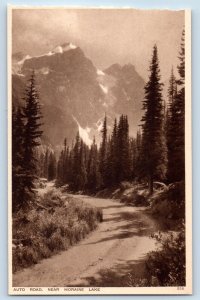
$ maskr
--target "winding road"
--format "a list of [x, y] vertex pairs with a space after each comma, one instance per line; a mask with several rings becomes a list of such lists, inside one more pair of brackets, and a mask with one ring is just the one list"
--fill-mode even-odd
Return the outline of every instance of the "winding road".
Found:
[[50, 286], [54, 287], [75, 286], [120, 286], [122, 277], [130, 272], [134, 272], [136, 277], [142, 276], [144, 269], [144, 259], [147, 253], [157, 248], [155, 242], [149, 235], [157, 230], [155, 222], [152, 218], [145, 213], [143, 208], [130, 207], [111, 199], [103, 199], [80, 195], [74, 195], [73, 198], [78, 198], [92, 205], [103, 209], [103, 222], [99, 224], [97, 230], [93, 231], [83, 240], [68, 250], [62, 252], [31, 267], [18, 272], [13, 275], [13, 286], [22, 287], [41, 287]]

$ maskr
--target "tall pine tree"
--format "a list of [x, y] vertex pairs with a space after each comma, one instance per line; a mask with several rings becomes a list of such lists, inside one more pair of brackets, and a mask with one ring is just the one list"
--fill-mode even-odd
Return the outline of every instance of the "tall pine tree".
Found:
[[174, 152], [173, 148], [174, 140], [174, 134], [173, 130], [175, 123], [174, 115], [173, 110], [174, 103], [176, 99], [177, 95], [177, 84], [176, 79], [174, 75], [173, 68], [172, 68], [169, 82], [168, 95], [168, 102], [166, 114], [165, 119], [165, 128], [166, 134], [167, 152], [168, 159], [167, 172], [167, 180], [173, 176], [173, 170], [174, 166], [170, 164], [174, 163], [175, 162], [171, 159], [173, 156]]
[[87, 175], [88, 182], [87, 180], [87, 188], [92, 191], [94, 191], [100, 187], [100, 175], [99, 171], [98, 152], [97, 146], [94, 137], [93, 142], [93, 144], [91, 145], [88, 162], [87, 173], [88, 177]]
[[22, 202], [27, 204], [33, 200], [34, 190], [34, 180], [36, 177], [37, 165], [37, 161], [35, 153], [35, 148], [40, 145], [40, 138], [42, 134], [41, 125], [40, 119], [42, 118], [40, 106], [39, 101], [39, 96], [36, 87], [35, 79], [35, 75], [33, 71], [30, 79], [26, 89], [24, 98], [25, 102], [25, 106], [23, 110], [24, 127], [23, 156], [23, 168], [26, 175], [24, 180], [24, 184], [23, 193], [21, 194]]
[[179, 55], [179, 60], [180, 62], [178, 66], [178, 71], [179, 77], [177, 81], [177, 91], [175, 97], [171, 106], [171, 116], [169, 130], [168, 134], [168, 138], [170, 141], [170, 146], [168, 147], [169, 155], [168, 160], [169, 158], [168, 169], [168, 181], [173, 182], [177, 181], [184, 180], [185, 176], [185, 33], [183, 30], [181, 41], [181, 49]]
[[99, 168], [102, 180], [102, 186], [106, 187], [106, 182], [107, 164], [107, 119], [105, 115], [103, 126], [101, 133], [102, 133], [102, 141], [100, 147], [100, 163]]
[[164, 131], [164, 115], [163, 110], [162, 89], [162, 85], [161, 81], [158, 57], [158, 52], [156, 44], [153, 48], [153, 52], [152, 59], [149, 70], [150, 72], [149, 79], [145, 87], [145, 98], [143, 104], [144, 115], [142, 119], [143, 124], [142, 128], [143, 130], [142, 153], [142, 161], [143, 159], [142, 168], [143, 168], [142, 173], [143, 177], [148, 178], [149, 193], [152, 194], [153, 192], [153, 181], [156, 179], [164, 179], [166, 174], [166, 147]]
[[12, 116], [12, 202], [13, 212], [17, 210], [21, 207], [23, 206], [23, 200], [21, 197], [22, 194], [24, 189], [24, 182], [26, 175], [23, 167], [24, 163], [23, 159], [24, 151], [23, 145], [24, 147], [24, 126], [22, 110], [19, 106], [17, 110], [13, 109]]
[[119, 121], [117, 131], [117, 136], [118, 152], [117, 156], [118, 156], [117, 178], [117, 182], [130, 179], [131, 169], [131, 165], [129, 149], [129, 128], [127, 116], [121, 115]]
[[48, 180], [50, 181], [55, 179], [56, 175], [56, 158], [54, 153], [52, 151], [49, 156], [48, 171]]

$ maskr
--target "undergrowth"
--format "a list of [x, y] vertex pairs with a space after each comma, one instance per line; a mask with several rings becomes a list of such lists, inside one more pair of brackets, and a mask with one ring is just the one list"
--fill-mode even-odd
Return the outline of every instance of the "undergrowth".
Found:
[[[98, 223], [102, 221], [102, 212], [100, 209], [92, 207], [84, 203], [80, 200], [71, 198], [66, 201], [66, 203], [59, 201], [57, 205], [54, 205], [53, 209], [37, 209], [35, 208], [25, 214], [21, 211], [13, 216], [13, 273], [23, 268], [25, 268], [37, 263], [43, 258], [47, 258], [63, 250], [67, 250], [72, 245], [73, 245], [85, 237], [88, 233], [96, 228]], [[42, 204], [48, 205], [50, 207], [51, 200], [55, 203], [58, 199], [58, 195], [52, 192], [44, 196]]]
[[160, 246], [160, 249], [149, 253], [145, 262], [145, 271], [144, 277], [138, 279], [135, 273], [129, 273], [125, 278], [126, 286], [185, 286], [186, 282], [185, 281], [186, 276], [185, 267], [185, 231], [183, 226], [180, 232], [176, 233], [171, 233], [166, 236], [159, 234], [153, 236], [158, 242]]

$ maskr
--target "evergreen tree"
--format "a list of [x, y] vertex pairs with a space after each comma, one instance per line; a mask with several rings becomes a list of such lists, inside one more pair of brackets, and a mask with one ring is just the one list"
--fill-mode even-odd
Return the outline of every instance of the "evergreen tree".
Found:
[[80, 144], [81, 140], [79, 134], [79, 132], [77, 132], [75, 144], [73, 149], [72, 168], [72, 185], [75, 190], [78, 190], [79, 186], [79, 181], [80, 163]]
[[113, 129], [111, 137], [110, 146], [110, 154], [108, 160], [108, 162], [110, 162], [111, 173], [110, 177], [111, 179], [111, 183], [112, 185], [116, 185], [117, 184], [118, 176], [118, 159], [119, 150], [117, 130], [118, 127], [116, 117], [115, 119]]
[[44, 174], [44, 164], [45, 154], [42, 150], [39, 154], [38, 152], [38, 170], [37, 175], [38, 173], [38, 177], [42, 178], [45, 177]]
[[142, 172], [142, 176], [148, 178], [149, 192], [151, 195], [153, 192], [153, 180], [158, 179], [164, 179], [166, 172], [166, 148], [164, 132], [164, 118], [162, 96], [162, 84], [160, 81], [160, 71], [159, 66], [157, 46], [155, 45], [153, 49], [153, 53], [152, 60], [150, 66], [150, 74], [149, 79], [145, 87], [145, 98], [143, 104], [144, 115], [142, 119], [143, 124], [142, 127], [143, 131], [142, 150], [142, 158], [143, 162], [142, 165], [143, 169]]
[[171, 116], [172, 106], [176, 98], [177, 94], [177, 81], [174, 74], [173, 68], [172, 66], [171, 74], [169, 82], [168, 95], [168, 108], [170, 116]]
[[136, 160], [135, 169], [136, 179], [140, 180], [142, 177], [140, 176], [142, 168], [142, 134], [140, 130], [138, 130], [136, 138]]
[[185, 176], [185, 136], [184, 138], [185, 133], [184, 128], [185, 130], [185, 33], [183, 30], [181, 41], [181, 49], [179, 54], [179, 58], [180, 62], [178, 68], [179, 77], [177, 81], [177, 91], [175, 97], [171, 106], [170, 119], [170, 124], [168, 132], [168, 138], [169, 142], [168, 149], [169, 154], [168, 159], [169, 159], [168, 168], [168, 181], [173, 182], [177, 181], [184, 180]]
[[23, 116], [21, 107], [18, 107], [17, 111], [16, 112], [14, 108], [12, 114], [12, 160], [13, 166], [20, 166], [22, 169], [23, 163], [23, 153], [24, 133], [24, 129]]
[[47, 147], [45, 154], [44, 159], [43, 171], [44, 169], [44, 177], [47, 178], [48, 178], [48, 170], [49, 156], [49, 151]]
[[54, 153], [52, 151], [49, 156], [48, 171], [48, 180], [50, 181], [55, 179], [56, 175], [56, 158]]
[[135, 180], [139, 180], [141, 179], [140, 176], [142, 163], [143, 163], [141, 154], [142, 140], [142, 136], [140, 130], [138, 130], [137, 133], [136, 138], [131, 139], [130, 142], [130, 159], [132, 164], [131, 169], [131, 178]]
[[168, 145], [168, 143], [172, 141], [168, 141], [169, 136], [170, 126], [172, 114], [172, 107], [177, 95], [177, 82], [174, 73], [173, 68], [172, 66], [171, 73], [169, 81], [168, 94], [168, 102], [165, 108], [165, 126], [167, 142], [167, 147]]
[[26, 174], [25, 174], [23, 166], [23, 159], [24, 151], [23, 147], [24, 139], [24, 127], [22, 110], [19, 106], [17, 110], [13, 109], [12, 116], [12, 203], [13, 211], [15, 211], [19, 209], [23, 204], [21, 196], [23, 192], [24, 186], [24, 182]]
[[35, 175], [37, 168], [37, 160], [35, 156], [35, 148], [40, 145], [40, 138], [42, 134], [40, 119], [41, 119], [41, 112], [39, 102], [39, 98], [38, 93], [36, 89], [35, 82], [35, 76], [33, 71], [30, 79], [26, 89], [24, 98], [25, 102], [25, 106], [23, 110], [24, 128], [24, 137], [23, 146], [24, 150], [23, 157], [23, 168], [26, 175], [25, 177], [23, 193], [21, 194], [22, 202], [26, 204], [33, 200], [34, 190], [34, 180], [37, 176]]
[[130, 179], [131, 171], [131, 165], [129, 149], [129, 128], [127, 116], [121, 115], [119, 121], [117, 131], [117, 182]]
[[64, 184], [68, 182], [69, 170], [68, 164], [69, 162], [69, 148], [67, 146], [67, 140], [66, 138], [64, 139], [63, 150], [61, 152], [60, 156], [58, 160], [57, 167], [57, 183], [60, 185]]
[[65, 183], [64, 180], [64, 175], [63, 171], [64, 167], [63, 169], [64, 161], [64, 151], [62, 150], [59, 157], [57, 165], [57, 172], [56, 181], [58, 185], [63, 185]]
[[103, 126], [101, 133], [102, 133], [102, 141], [100, 147], [100, 164], [99, 168], [102, 180], [102, 186], [104, 186], [106, 185], [106, 181], [107, 163], [107, 119], [105, 115]]
[[105, 188], [106, 187], [111, 187], [113, 184], [113, 168], [112, 145], [112, 141], [110, 137], [109, 136], [107, 143], [107, 148], [105, 162], [105, 170], [103, 179]]
[[98, 160], [98, 151], [96, 143], [94, 137], [93, 142], [93, 144], [91, 145], [88, 162], [87, 172], [88, 176], [87, 187], [89, 190], [94, 191], [100, 187], [100, 174], [98, 168], [99, 167]]
[[173, 174], [173, 170], [174, 166], [170, 165], [173, 163], [174, 165], [174, 161], [171, 159], [173, 156], [174, 151], [173, 149], [174, 139], [174, 135], [173, 128], [175, 124], [173, 124], [175, 120], [174, 118], [173, 107], [175, 101], [177, 96], [177, 84], [176, 79], [174, 75], [173, 68], [172, 68], [169, 82], [168, 95], [168, 104], [165, 119], [166, 119], [165, 124], [166, 137], [167, 149], [168, 160], [167, 171], [167, 179], [171, 178], [172, 176], [171, 171]]
[[69, 147], [67, 151], [68, 151], [67, 167], [67, 172], [66, 183], [71, 184], [72, 182], [73, 165], [73, 156], [72, 149], [70, 152]]
[[86, 148], [82, 140], [81, 139], [80, 146], [79, 163], [79, 172], [77, 174], [77, 186], [78, 190], [84, 190], [87, 183], [87, 178], [86, 161]]

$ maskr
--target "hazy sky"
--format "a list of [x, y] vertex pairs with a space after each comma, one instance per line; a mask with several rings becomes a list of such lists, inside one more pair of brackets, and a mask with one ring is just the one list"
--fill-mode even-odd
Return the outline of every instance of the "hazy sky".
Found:
[[67, 42], [71, 42], [81, 47], [85, 53], [93, 62], [98, 68], [103, 69], [114, 63], [124, 64], [129, 62], [135, 65], [137, 71], [146, 79], [153, 46], [156, 42], [158, 49], [161, 73], [164, 81], [169, 77], [172, 64], [175, 68], [178, 62], [177, 58], [180, 45], [181, 33], [184, 26], [184, 11], [163, 11], [133, 10], [94, 9], [90, 10], [86, 9], [45, 9], [23, 10], [15, 9], [13, 12], [13, 53], [20, 51], [26, 54], [33, 55], [39, 55], [54, 48], [57, 45]]

